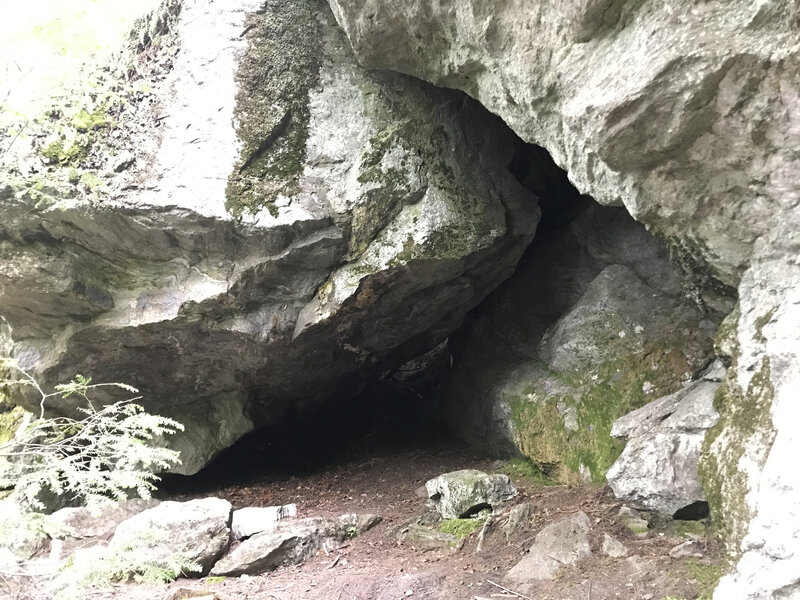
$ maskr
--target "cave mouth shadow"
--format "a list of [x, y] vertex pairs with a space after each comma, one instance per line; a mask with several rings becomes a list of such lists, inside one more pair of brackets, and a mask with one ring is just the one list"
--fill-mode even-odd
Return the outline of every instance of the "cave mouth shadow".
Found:
[[164, 474], [159, 486], [158, 497], [165, 498], [178, 494], [210, 492], [229, 486], [263, 484], [312, 475], [346, 464], [419, 452], [435, 453], [444, 450], [456, 450], [464, 453], [465, 458], [483, 458], [480, 454], [450, 434], [439, 419], [434, 406], [432, 390], [418, 390], [387, 379], [372, 383], [356, 397], [328, 403], [312, 416], [300, 416], [293, 410], [276, 425], [249, 433], [221, 453], [202, 470], [191, 476]]

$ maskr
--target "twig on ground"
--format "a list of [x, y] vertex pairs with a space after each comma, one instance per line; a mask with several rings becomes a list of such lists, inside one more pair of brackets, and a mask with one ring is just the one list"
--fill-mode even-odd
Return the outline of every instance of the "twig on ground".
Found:
[[533, 599], [520, 593], [505, 587], [492, 581], [487, 579], [486, 581], [490, 584], [502, 590], [510, 593], [524, 600], [533, 600]]
[[327, 569], [330, 569], [334, 567], [338, 564], [340, 560], [342, 555], [340, 554], [334, 559], [330, 565], [328, 565]]

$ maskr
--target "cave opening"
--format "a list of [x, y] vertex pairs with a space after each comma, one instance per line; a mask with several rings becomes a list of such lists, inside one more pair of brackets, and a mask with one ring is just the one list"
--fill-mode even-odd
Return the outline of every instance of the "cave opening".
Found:
[[[494, 377], [499, 381], [520, 365], [543, 363], [541, 346], [555, 325], [584, 296], [597, 276], [618, 262], [660, 293], [679, 295], [680, 285], [670, 266], [665, 249], [621, 207], [602, 206], [573, 187], [565, 171], [558, 167], [544, 148], [520, 141], [509, 169], [520, 183], [537, 197], [542, 215], [532, 242], [519, 261], [515, 273], [469, 313], [458, 330], [426, 354], [362, 382], [359, 394], [338, 398], [317, 408], [313, 414], [299, 414], [290, 408], [278, 424], [249, 433], [194, 476], [165, 476], [160, 493], [166, 496], [188, 492], [211, 492], [223, 486], [283, 481], [324, 471], [338, 465], [374, 459], [384, 460], [410, 451], [468, 457], [471, 461], [526, 456], [548, 477], [560, 482], [598, 482], [609, 465], [607, 455], [574, 466], [578, 476], [564, 476], [566, 457], [553, 456], [552, 448], [537, 458], [536, 450], [520, 446], [519, 440], [501, 430], [508, 425], [497, 422], [497, 404], [486, 403], [480, 396], [496, 396], [496, 385], [485, 381]], [[564, 428], [584, 418], [558, 405], [558, 413]], [[618, 443], [609, 451], [618, 455]], [[596, 434], [609, 436], [603, 429]]]

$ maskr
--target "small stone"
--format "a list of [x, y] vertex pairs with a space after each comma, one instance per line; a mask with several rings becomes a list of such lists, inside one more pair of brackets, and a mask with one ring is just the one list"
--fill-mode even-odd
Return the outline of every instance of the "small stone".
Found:
[[602, 552], [607, 556], [614, 558], [620, 558], [626, 556], [628, 552], [628, 550], [625, 545], [605, 532], [602, 547]]
[[673, 558], [685, 558], [689, 557], [696, 558], [702, 558], [703, 555], [699, 541], [689, 540], [678, 545], [672, 548], [669, 553], [669, 556]]
[[620, 509], [617, 516], [621, 523], [630, 530], [636, 537], [645, 538], [649, 533], [649, 516], [645, 513], [624, 505]]
[[517, 532], [523, 528], [529, 523], [533, 512], [533, 506], [530, 502], [525, 502], [513, 507], [509, 512], [506, 522], [502, 528], [507, 540]]
[[429, 551], [447, 549], [451, 549], [457, 546], [459, 542], [459, 538], [451, 534], [439, 531], [414, 523], [407, 523], [396, 528], [389, 534], [403, 545], [422, 551]]
[[296, 504], [288, 504], [290, 505], [263, 507], [248, 507], [237, 510], [233, 512], [231, 528], [234, 537], [238, 540], [246, 539], [257, 533], [274, 529], [275, 524], [283, 518], [296, 516], [297, 512]]

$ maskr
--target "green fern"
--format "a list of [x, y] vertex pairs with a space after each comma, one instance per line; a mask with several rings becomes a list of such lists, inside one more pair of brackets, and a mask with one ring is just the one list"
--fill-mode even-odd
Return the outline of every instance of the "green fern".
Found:
[[[16, 484], [14, 494], [23, 503], [35, 509], [44, 509], [41, 496], [46, 492], [94, 507], [127, 499], [132, 495], [148, 499], [159, 478], [154, 474], [180, 463], [178, 452], [160, 446], [156, 443], [163, 437], [183, 430], [183, 426], [175, 420], [145, 412], [142, 407], [134, 402], [138, 396], [96, 408], [88, 396], [99, 387], [113, 387], [135, 395], [139, 391], [125, 383], [93, 384], [91, 378], [78, 375], [71, 382], [57, 385], [52, 393], [45, 393], [37, 382], [12, 359], [0, 359], [0, 367], [15, 370], [22, 375], [21, 379], [0, 380], [0, 385], [22, 385], [34, 387], [40, 395], [40, 415], [14, 440], [0, 447], [0, 457], [24, 464], [23, 471]], [[86, 405], [77, 409], [83, 416], [78, 419], [64, 417], [44, 418], [45, 401], [55, 396], [66, 398], [78, 395]]]

